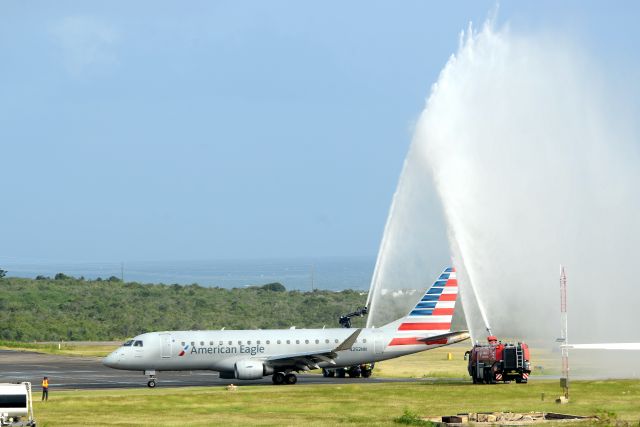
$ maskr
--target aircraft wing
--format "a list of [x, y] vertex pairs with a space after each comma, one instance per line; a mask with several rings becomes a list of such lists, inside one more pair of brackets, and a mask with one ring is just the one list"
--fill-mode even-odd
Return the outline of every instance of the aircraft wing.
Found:
[[307, 352], [291, 354], [276, 355], [270, 356], [263, 360], [273, 367], [293, 367], [304, 370], [311, 369], [319, 369], [318, 363], [325, 362], [335, 364], [335, 359], [338, 355], [337, 352], [351, 349], [361, 331], [361, 329], [358, 329], [335, 348], [320, 349], [315, 352]]

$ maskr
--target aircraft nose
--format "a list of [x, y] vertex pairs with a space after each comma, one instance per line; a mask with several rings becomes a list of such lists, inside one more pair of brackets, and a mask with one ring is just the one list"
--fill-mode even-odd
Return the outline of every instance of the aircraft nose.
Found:
[[115, 351], [106, 356], [102, 361], [103, 365], [107, 366], [112, 368], [116, 366], [119, 360], [118, 357], [117, 351]]

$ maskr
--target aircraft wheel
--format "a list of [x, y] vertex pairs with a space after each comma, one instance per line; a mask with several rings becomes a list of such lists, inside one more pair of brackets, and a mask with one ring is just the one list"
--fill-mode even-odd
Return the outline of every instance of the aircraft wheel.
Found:
[[336, 371], [336, 376], [339, 378], [345, 378], [346, 372], [344, 368], [338, 368]]
[[368, 369], [363, 369], [361, 373], [363, 378], [367, 378], [371, 377], [372, 373], [372, 370]]
[[272, 380], [275, 385], [280, 385], [284, 383], [285, 379], [285, 374], [281, 372], [277, 372], [272, 376]]
[[348, 371], [349, 376], [352, 378], [356, 378], [360, 377], [361, 373], [361, 371], [359, 367], [351, 367]]
[[326, 368], [322, 368], [322, 371], [323, 377], [330, 377], [329, 372]]
[[286, 375], [284, 379], [285, 384], [291, 385], [297, 383], [297, 377], [295, 374], [291, 373], [290, 373]]
[[154, 388], [156, 387], [156, 383], [155, 379], [150, 379], [147, 384], [148, 387], [150, 388]]

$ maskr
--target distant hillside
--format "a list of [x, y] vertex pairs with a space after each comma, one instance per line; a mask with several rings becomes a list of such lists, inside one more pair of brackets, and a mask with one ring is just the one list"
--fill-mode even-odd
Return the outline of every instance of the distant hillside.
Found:
[[[197, 285], [156, 285], [121, 282], [115, 278], [105, 281], [92, 281], [77, 279], [60, 274], [56, 279], [42, 278], [34, 279], [0, 278], [0, 339], [20, 341], [93, 340], [115, 340], [133, 336], [147, 331], [197, 329], [286, 328], [291, 327], [338, 327], [337, 317], [365, 304], [367, 295], [349, 290], [338, 292], [323, 291], [309, 292], [287, 291], [279, 284], [271, 284], [259, 287], [228, 289], [202, 287]], [[363, 319], [356, 319], [353, 326], [363, 326]]]

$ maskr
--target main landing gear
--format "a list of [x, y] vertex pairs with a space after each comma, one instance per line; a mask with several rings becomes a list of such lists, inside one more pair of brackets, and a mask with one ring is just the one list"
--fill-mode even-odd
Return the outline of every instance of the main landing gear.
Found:
[[297, 383], [297, 376], [292, 372], [284, 373], [286, 372], [277, 372], [272, 376], [272, 380], [275, 385], [280, 385], [284, 384], [288, 385]]
[[147, 385], [149, 388], [155, 388], [157, 384], [156, 383], [156, 374], [155, 370], [150, 370], [152, 371], [145, 371], [145, 376], [146, 374], [149, 378], [149, 382], [148, 380]]

